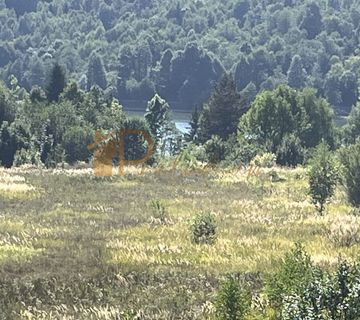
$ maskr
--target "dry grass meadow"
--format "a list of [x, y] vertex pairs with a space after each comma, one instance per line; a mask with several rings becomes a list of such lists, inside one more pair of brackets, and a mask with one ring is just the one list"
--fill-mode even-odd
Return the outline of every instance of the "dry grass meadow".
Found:
[[[307, 194], [307, 178], [305, 169], [262, 169], [258, 177], [250, 177], [242, 170], [202, 170], [187, 172], [179, 170], [141, 171], [131, 168], [124, 177], [97, 178], [93, 176], [91, 169], [45, 170], [30, 168], [0, 170], [0, 319], [213, 319], [213, 297], [221, 279], [227, 272], [240, 272], [255, 292], [259, 291], [266, 277], [280, 262], [286, 252], [293, 248], [295, 242], [301, 242], [315, 263], [331, 268], [340, 255], [351, 260], [360, 254], [359, 239], [354, 239], [360, 228], [360, 219], [351, 215], [351, 207], [347, 205], [345, 194], [339, 187], [323, 218], [318, 215]], [[214, 245], [194, 245], [190, 240], [189, 221], [198, 212], [210, 212], [216, 215], [218, 238]], [[155, 199], [161, 200], [166, 209], [166, 219], [159, 219], [149, 204]], [[263, 297], [259, 296], [253, 302], [261, 305]]]

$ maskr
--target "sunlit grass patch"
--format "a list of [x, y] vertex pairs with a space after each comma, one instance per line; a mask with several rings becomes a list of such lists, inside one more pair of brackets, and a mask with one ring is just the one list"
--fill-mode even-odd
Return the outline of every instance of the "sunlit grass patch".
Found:
[[39, 195], [34, 186], [26, 182], [25, 178], [19, 175], [13, 174], [11, 170], [4, 169], [0, 169], [0, 196], [5, 198], [12, 199], [16, 198], [23, 199], [33, 198]]
[[318, 237], [313, 238], [303, 242], [305, 248], [312, 258], [314, 262], [322, 266], [331, 267], [335, 265], [339, 258], [346, 259], [349, 261], [358, 262], [360, 255], [360, 245], [356, 245], [351, 247], [335, 247], [328, 241], [319, 235]]
[[46, 228], [40, 225], [37, 225], [31, 222], [26, 222], [19, 219], [5, 218], [3, 217], [0, 221], [0, 246], [22, 246], [27, 248], [31, 247], [35, 247], [35, 244], [43, 239], [50, 238], [53, 234], [53, 230], [50, 228]]
[[9, 263], [13, 262], [18, 263], [22, 263], [30, 261], [33, 257], [42, 253], [42, 249], [36, 249], [30, 246], [14, 245], [9, 245], [5, 244], [0, 246], [0, 265], [5, 263]]
[[[119, 232], [113, 235], [113, 239], [107, 245], [110, 254], [107, 262], [111, 264], [123, 264], [146, 267], [166, 266], [170, 267], [184, 267], [195, 269], [209, 270], [216, 273], [221, 270], [234, 271], [249, 271], [253, 272], [266, 269], [268, 265], [273, 263], [285, 252], [292, 246], [293, 242], [284, 238], [274, 238], [268, 239], [265, 235], [261, 237], [248, 235], [252, 232], [244, 232], [241, 236], [241, 229], [237, 232], [225, 230], [220, 232], [217, 240], [214, 245], [196, 245], [191, 242], [186, 224], [176, 224], [178, 225], [153, 228], [146, 226], [131, 228], [123, 232]], [[248, 225], [247, 228], [251, 228], [255, 226]]]
[[104, 186], [104, 188], [108, 187], [109, 186], [118, 188], [122, 189], [125, 188], [129, 189], [133, 188], [137, 188], [140, 184], [138, 181], [128, 180], [123, 179], [125, 180], [120, 180], [113, 182], [109, 183], [109, 184]]

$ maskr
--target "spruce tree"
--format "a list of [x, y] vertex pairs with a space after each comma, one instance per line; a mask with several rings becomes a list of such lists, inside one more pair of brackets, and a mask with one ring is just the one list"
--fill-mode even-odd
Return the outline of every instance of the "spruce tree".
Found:
[[204, 142], [210, 139], [212, 135], [216, 135], [226, 141], [230, 135], [237, 132], [237, 126], [240, 118], [247, 110], [246, 104], [247, 105], [246, 101], [237, 91], [235, 82], [231, 74], [225, 74], [225, 75], [215, 89], [208, 102], [204, 105], [200, 122], [200, 132], [199, 137], [200, 142]]
[[101, 88], [104, 89], [108, 86], [107, 85], [106, 75], [102, 60], [98, 55], [94, 54], [90, 57], [90, 61], [88, 65], [87, 78], [87, 89], [90, 90], [92, 86], [97, 85]]
[[304, 87], [304, 72], [301, 58], [299, 55], [295, 55], [292, 60], [291, 64], [288, 71], [287, 78], [289, 86], [296, 89], [299, 89]]
[[57, 63], [56, 62], [51, 71], [46, 88], [46, 92], [48, 101], [51, 102], [58, 101], [60, 95], [63, 91], [65, 87], [65, 73], [62, 67]]
[[197, 107], [195, 107], [192, 113], [191, 119], [189, 125], [190, 123], [190, 131], [187, 135], [186, 133], [186, 140], [190, 142], [196, 142], [198, 138], [199, 124], [200, 117], [200, 113]]

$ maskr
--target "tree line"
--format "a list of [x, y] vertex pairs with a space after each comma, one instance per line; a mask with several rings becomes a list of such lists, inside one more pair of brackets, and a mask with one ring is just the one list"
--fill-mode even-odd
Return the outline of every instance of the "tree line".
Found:
[[[63, 162], [87, 161], [91, 158], [86, 146], [92, 142], [95, 130], [109, 131], [126, 128], [148, 131], [153, 137], [157, 150], [157, 158], [174, 155], [187, 151], [198, 160], [213, 163], [226, 162], [230, 164], [247, 164], [257, 155], [272, 153], [279, 165], [292, 166], [306, 163], [311, 156], [313, 150], [321, 143], [326, 143], [331, 150], [355, 143], [360, 134], [360, 102], [354, 106], [345, 126], [339, 129], [334, 123], [334, 112], [331, 106], [324, 98], [318, 97], [313, 88], [295, 89], [283, 84], [272, 90], [267, 90], [256, 95], [253, 102], [249, 102], [248, 97], [238, 91], [233, 74], [226, 73], [216, 85], [209, 99], [198, 108], [194, 108], [188, 134], [183, 135], [177, 130], [171, 115], [171, 107], [164, 98], [157, 93], [149, 100], [144, 118], [131, 118], [126, 115], [120, 102], [109, 93], [97, 86], [92, 86], [89, 91], [81, 90], [76, 82], [68, 81], [64, 69], [56, 63], [51, 70], [45, 90], [35, 85], [30, 92], [20, 86], [16, 78], [12, 77], [10, 89], [4, 85], [0, 85], [0, 162], [7, 167], [29, 163], [53, 166]], [[140, 137], [128, 136], [126, 142], [126, 156], [130, 159], [140, 158], [146, 151], [146, 147]]]

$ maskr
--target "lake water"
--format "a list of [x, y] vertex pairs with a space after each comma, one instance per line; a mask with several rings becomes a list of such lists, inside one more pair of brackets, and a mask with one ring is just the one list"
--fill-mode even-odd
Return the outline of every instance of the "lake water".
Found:
[[[189, 124], [191, 117], [191, 113], [187, 111], [172, 111], [172, 117], [174, 121], [177, 128], [183, 133], [187, 133], [189, 130]], [[136, 116], [143, 117], [145, 113], [145, 111], [141, 110], [136, 110], [132, 109], [130, 110], [124, 109], [125, 113], [130, 116]]]

